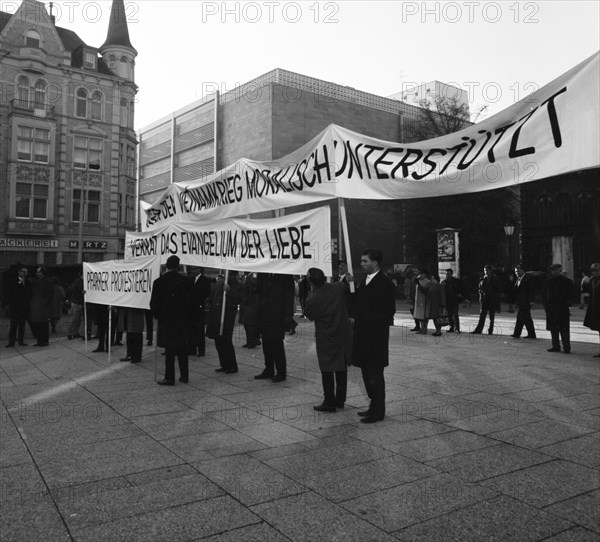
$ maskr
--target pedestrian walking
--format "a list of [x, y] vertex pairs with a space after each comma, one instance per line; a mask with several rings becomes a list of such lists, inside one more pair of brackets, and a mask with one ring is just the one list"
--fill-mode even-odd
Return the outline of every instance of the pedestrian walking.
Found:
[[445, 270], [445, 279], [441, 282], [445, 295], [445, 304], [448, 315], [449, 327], [448, 332], [455, 332], [460, 333], [459, 305], [463, 297], [462, 292], [462, 284], [460, 280], [454, 276], [453, 269], [450, 268]]
[[20, 346], [27, 346], [24, 340], [25, 326], [29, 313], [32, 294], [32, 286], [28, 279], [28, 269], [22, 265], [17, 272], [17, 277], [10, 280], [11, 284], [8, 287], [8, 313], [10, 320], [9, 334], [7, 347], [14, 347], [17, 340]]
[[313, 407], [316, 411], [332, 412], [344, 408], [347, 394], [347, 367], [351, 360], [352, 339], [346, 300], [346, 291], [347, 285], [341, 281], [328, 284], [322, 270], [317, 268], [310, 268], [307, 277], [311, 286], [311, 293], [307, 299], [305, 313], [307, 318], [315, 322], [315, 337], [318, 362], [322, 377], [324, 399], [321, 404]]
[[150, 306], [154, 317], [158, 319], [157, 343], [165, 348], [165, 367], [164, 378], [156, 384], [172, 386], [175, 384], [175, 356], [178, 360], [180, 375], [179, 382], [189, 383], [189, 374], [187, 344], [187, 327], [192, 311], [192, 285], [190, 280], [178, 272], [180, 259], [173, 254], [167, 260], [166, 265], [167, 271], [153, 282]]
[[[590, 268], [591, 277], [586, 287], [588, 291], [589, 295], [586, 312], [583, 325], [600, 333], [600, 263], [593, 263]], [[593, 356], [599, 359], [600, 353]]]
[[385, 415], [385, 387], [384, 370], [389, 364], [389, 328], [392, 324], [395, 311], [395, 287], [392, 281], [380, 268], [384, 254], [378, 249], [365, 249], [361, 255], [361, 267], [366, 274], [365, 278], [356, 289], [350, 320], [354, 327], [352, 358], [352, 364], [361, 368], [364, 385], [370, 401], [369, 408], [358, 413], [362, 423], [373, 423], [383, 420]]
[[493, 273], [491, 265], [484, 266], [484, 274], [478, 284], [478, 290], [480, 306], [480, 312], [478, 324], [472, 333], [477, 334], [481, 334], [484, 327], [487, 315], [489, 314], [489, 321], [488, 334], [493, 334], [494, 327], [495, 315], [499, 308], [500, 302], [500, 296], [501, 290], [499, 280]]
[[514, 331], [511, 336], [514, 338], [520, 338], [523, 327], [527, 329], [527, 334], [525, 338], [530, 339], [536, 339], [536, 332], [531, 314], [531, 310], [534, 304], [534, 291], [532, 281], [526, 276], [524, 266], [520, 264], [515, 267], [516, 279], [514, 283], [512, 298], [517, 308], [517, 314]]
[[429, 272], [422, 268], [416, 278], [416, 284], [414, 302], [414, 318], [418, 323], [416, 331], [417, 334], [428, 334], [428, 323], [432, 316], [431, 313], [431, 293], [433, 285]]
[[559, 264], [553, 264], [549, 269], [550, 274], [544, 285], [543, 294], [544, 308], [546, 312], [546, 329], [551, 332], [552, 346], [548, 351], [551, 352], [561, 352], [561, 339], [564, 353], [571, 353], [570, 334], [570, 306], [574, 298], [574, 285], [572, 280], [562, 274], [562, 266]]

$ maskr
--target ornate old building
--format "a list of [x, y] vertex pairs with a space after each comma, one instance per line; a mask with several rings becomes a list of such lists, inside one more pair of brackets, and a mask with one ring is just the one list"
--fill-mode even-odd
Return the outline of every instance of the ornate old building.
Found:
[[42, 2], [24, 0], [14, 13], [0, 12], [0, 222], [0, 269], [18, 261], [24, 264], [66, 264], [115, 258], [122, 254], [125, 231], [135, 227], [136, 173], [137, 138], [133, 128], [135, 96], [137, 92], [134, 71], [137, 52], [130, 42], [123, 0], [113, 0], [106, 41], [100, 47], [89, 45], [73, 31], [56, 25], [55, 19]]

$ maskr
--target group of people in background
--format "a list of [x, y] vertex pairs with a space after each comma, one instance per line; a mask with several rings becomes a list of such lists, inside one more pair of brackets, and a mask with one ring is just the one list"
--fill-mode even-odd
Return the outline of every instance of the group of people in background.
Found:
[[[452, 268], [445, 271], [445, 279], [440, 281], [439, 277], [430, 275], [426, 270], [409, 269], [405, 275], [404, 293], [416, 326], [411, 331], [421, 334], [428, 334], [428, 321], [433, 321], [435, 329], [433, 336], [440, 336], [442, 327], [448, 325], [448, 332], [460, 332], [459, 306], [464, 297], [461, 280], [454, 278]], [[552, 345], [547, 352], [571, 353], [570, 328], [571, 307], [575, 300], [575, 287], [573, 281], [567, 277], [560, 264], [553, 264], [549, 269], [541, 293], [541, 300], [546, 316], [546, 328], [551, 334]], [[537, 339], [536, 331], [531, 313], [535, 303], [535, 287], [533, 278], [521, 263], [515, 266], [511, 289], [507, 296], [511, 312], [517, 311], [515, 325], [511, 337], [519, 340], [524, 328], [527, 332], [524, 339]], [[487, 334], [494, 334], [495, 318], [501, 307], [500, 303], [503, 290], [490, 265], [485, 265], [477, 287], [480, 312], [476, 327], [471, 333], [482, 334], [488, 321]], [[581, 283], [580, 308], [587, 309], [583, 326], [600, 332], [600, 311], [599, 307], [600, 263], [593, 263], [589, 275], [585, 273]]]

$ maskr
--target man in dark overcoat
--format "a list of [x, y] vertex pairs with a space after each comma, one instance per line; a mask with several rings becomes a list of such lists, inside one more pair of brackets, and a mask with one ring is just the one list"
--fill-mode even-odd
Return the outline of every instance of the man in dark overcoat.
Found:
[[322, 269], [312, 268], [308, 270], [307, 277], [311, 285], [311, 294], [306, 301], [305, 312], [306, 317], [315, 322], [315, 334], [317, 358], [322, 375], [322, 382], [324, 394], [324, 400], [322, 404], [313, 407], [316, 411], [334, 412], [339, 408], [344, 408], [347, 392], [347, 366], [351, 361], [352, 338], [346, 302], [346, 295], [347, 285], [340, 281], [328, 284]]
[[546, 329], [551, 332], [552, 346], [548, 351], [551, 352], [560, 352], [560, 339], [562, 339], [563, 350], [565, 354], [571, 352], [570, 335], [570, 306], [574, 299], [574, 285], [572, 280], [562, 274], [562, 266], [559, 264], [553, 264], [549, 269], [550, 275], [544, 284], [543, 295], [544, 306], [546, 313]]
[[525, 338], [532, 339], [536, 339], [536, 334], [534, 325], [531, 314], [531, 309], [534, 303], [534, 291], [532, 282], [525, 273], [523, 266], [519, 264], [515, 268], [516, 279], [514, 283], [512, 296], [513, 302], [517, 307], [517, 314], [515, 326], [512, 336], [514, 338], [520, 338], [523, 327], [527, 329], [527, 334]]
[[[593, 330], [600, 332], [600, 263], [594, 263], [590, 265], [591, 277], [590, 281], [586, 284], [585, 289], [589, 296], [588, 303], [583, 325]], [[599, 358], [600, 357], [600, 353], [593, 356]]]
[[165, 349], [165, 371], [164, 378], [158, 381], [158, 385], [166, 385], [173, 386], [175, 382], [175, 356], [177, 356], [180, 370], [180, 382], [189, 383], [187, 341], [188, 325], [192, 312], [192, 284], [190, 280], [178, 272], [180, 259], [173, 255], [168, 258], [166, 264], [167, 272], [154, 281], [152, 291], [150, 305], [153, 315], [158, 321], [158, 335]]
[[258, 322], [265, 361], [265, 369], [253, 378], [258, 379], [270, 379], [274, 382], [280, 382], [286, 380], [287, 364], [284, 342], [285, 330], [290, 327], [293, 320], [295, 297], [295, 286], [293, 276], [273, 273], [259, 273], [257, 277], [258, 312]]
[[36, 273], [37, 280], [33, 283], [29, 319], [37, 341], [33, 346], [48, 346], [49, 342], [49, 323], [51, 306], [54, 293], [54, 287], [45, 267], [42, 266], [37, 268]]
[[29, 312], [32, 293], [31, 285], [28, 279], [28, 269], [22, 265], [17, 272], [18, 276], [11, 280], [11, 285], [8, 286], [8, 307], [10, 320], [9, 337], [7, 347], [14, 347], [17, 339], [20, 346], [26, 346], [24, 340], [25, 326]]
[[448, 332], [455, 332], [460, 333], [459, 305], [462, 298], [462, 285], [461, 280], [453, 276], [453, 270], [449, 268], [445, 272], [445, 278], [441, 283], [445, 292], [445, 299], [446, 309], [448, 313], [449, 325]]
[[389, 363], [389, 326], [393, 325], [393, 319], [395, 311], [395, 284], [379, 269], [384, 255], [377, 249], [365, 249], [361, 255], [361, 266], [367, 275], [356, 290], [351, 311], [351, 322], [354, 326], [352, 364], [361, 368], [364, 383], [370, 402], [369, 409], [358, 413], [363, 423], [372, 423], [385, 419], [385, 390], [384, 369]]
[[493, 273], [490, 265], [484, 266], [484, 275], [480, 280], [478, 284], [478, 289], [480, 305], [480, 312], [478, 324], [472, 333], [481, 334], [484, 327], [487, 315], [489, 312], [489, 323], [488, 334], [493, 334], [495, 315], [500, 306], [500, 300], [501, 288], [499, 280]]

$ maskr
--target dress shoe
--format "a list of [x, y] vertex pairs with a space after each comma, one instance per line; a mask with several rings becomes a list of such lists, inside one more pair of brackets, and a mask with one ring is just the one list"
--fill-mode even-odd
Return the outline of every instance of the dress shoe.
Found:
[[225, 368], [221, 367], [215, 369], [215, 372], [225, 372], [226, 370]]
[[104, 352], [104, 349], [102, 348], [97, 348], [92, 351], [93, 352], [95, 353]]
[[600, 353], [592, 356], [595, 358], [600, 358]]
[[15, 346], [15, 344], [14, 343], [10, 343], [6, 345], [6, 348], [10, 348]]
[[516, 339], [519, 339], [520, 337], [520, 335], [512, 334], [509, 336]]
[[247, 348], [248, 347], [248, 343], [242, 345], [243, 348]]
[[551, 352], [560, 352], [560, 348], [554, 347], [551, 348], [546, 351]]
[[314, 410], [320, 412], [336, 412], [336, 407], [327, 405], [324, 403], [321, 404], [313, 407]]
[[366, 411], [361, 411], [357, 412], [357, 415], [360, 417], [366, 417], [370, 416], [370, 411], [368, 410], [364, 410]]
[[158, 386], [159, 385], [168, 386], [174, 386], [174, 381], [164, 379], [157, 381]]
[[438, 337], [442, 335], [442, 333], [437, 331], [433, 333], [432, 336]]
[[527, 339], [537, 339], [537, 336], [535, 335], [528, 335], [523, 338]]
[[226, 371], [225, 369], [225, 374], [234, 374], [238, 372], [238, 369], [227, 369]]
[[[256, 348], [257, 344], [248, 344], [245, 348], [252, 349]], [[259, 342], [258, 344], [260, 344]]]
[[488, 335], [492, 335], [493, 334], [493, 330], [488, 330]]
[[361, 419], [360, 422], [369, 424], [371, 423], [375, 423], [383, 420], [385, 418], [382, 416], [366, 416]]
[[266, 371], [263, 371], [263, 372], [259, 374], [254, 376], [254, 379], [260, 380], [261, 379], [268, 379], [273, 378], [274, 375], [273, 374]]
[[337, 401], [336, 404], [336, 408], [339, 409], [344, 409], [345, 405], [345, 403], [340, 401]]
[[189, 383], [189, 378], [180, 377], [179, 380], [180, 382], [185, 383]]
[[570, 354], [571, 352], [571, 350], [569, 349], [565, 349], [562, 351], [566, 354]]
[[470, 333], [472, 334], [480, 334], [483, 332], [479, 330], [475, 330]]
[[448, 333], [452, 333], [455, 331], [453, 330], [455, 329], [451, 328], [447, 330]]
[[120, 360], [118, 361], [125, 362], [130, 361], [133, 359], [129, 356], [125, 356], [127, 357], [120, 358]]
[[420, 328], [416, 327], [413, 327], [413, 328], [409, 330], [413, 332], [420, 331]]
[[21, 342], [19, 342], [19, 345], [22, 346], [27, 346], [27, 343]]
[[281, 382], [286, 380], [286, 376], [285, 375], [277, 374], [271, 378], [271, 381], [275, 383]]

